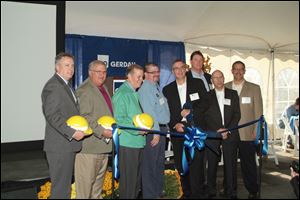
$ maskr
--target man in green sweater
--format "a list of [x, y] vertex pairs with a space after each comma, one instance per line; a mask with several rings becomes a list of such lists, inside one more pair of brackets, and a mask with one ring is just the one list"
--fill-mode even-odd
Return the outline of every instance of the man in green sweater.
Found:
[[[121, 130], [119, 137], [119, 160], [120, 178], [119, 183], [120, 199], [137, 199], [139, 191], [141, 187], [141, 175], [142, 153], [146, 140], [143, 132], [136, 131], [130, 130]], [[138, 65], [134, 64], [129, 66], [126, 73], [128, 79], [121, 85], [113, 96], [112, 100], [113, 104], [114, 116], [118, 125], [130, 127], [134, 127], [132, 118], [136, 115], [143, 113], [141, 106], [140, 106], [138, 94], [136, 91], [141, 85], [143, 80], [143, 75], [144, 71], [142, 67]]]

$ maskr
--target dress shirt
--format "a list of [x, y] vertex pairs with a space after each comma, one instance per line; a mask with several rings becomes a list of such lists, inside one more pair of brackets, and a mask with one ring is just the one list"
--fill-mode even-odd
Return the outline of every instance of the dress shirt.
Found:
[[220, 110], [221, 111], [222, 121], [223, 127], [224, 125], [224, 100], [225, 96], [224, 91], [224, 87], [223, 90], [215, 90], [216, 92], [216, 94]]
[[237, 91], [239, 96], [240, 96], [240, 94], [244, 84], [244, 80], [242, 83], [238, 84], [234, 84], [234, 82], [232, 82], [232, 89]]
[[160, 124], [165, 124], [169, 123], [170, 119], [170, 115], [169, 108], [167, 102], [167, 100], [159, 89], [159, 85], [157, 83], [146, 80], [145, 79], [142, 85], [138, 91], [140, 103], [141, 103], [144, 112], [145, 112], [151, 115], [154, 119], [154, 130], [160, 130], [159, 125]]
[[[177, 88], [180, 99], [181, 104], [181, 108], [183, 108], [183, 106], [186, 102], [187, 85], [186, 80], [185, 79], [185, 82], [181, 85], [177, 84]], [[185, 117], [183, 117], [182, 121], [187, 121]]]
[[75, 95], [74, 91], [72, 87], [67, 80], [64, 79], [60, 74], [56, 73], [61, 79], [62, 77], [62, 79], [66, 84], [71, 91], [72, 94], [75, 101], [76, 103], [77, 101], [77, 99]]
[[207, 92], [210, 91], [209, 85], [204, 75], [204, 72], [202, 71], [199, 73], [196, 72], [192, 70], [191, 71], [193, 78], [201, 79], [203, 82], [205, 86]]

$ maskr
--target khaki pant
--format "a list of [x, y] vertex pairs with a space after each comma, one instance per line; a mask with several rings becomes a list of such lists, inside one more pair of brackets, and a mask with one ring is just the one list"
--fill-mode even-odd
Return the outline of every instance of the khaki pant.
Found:
[[91, 154], [77, 153], [75, 161], [75, 175], [76, 197], [78, 199], [97, 199], [102, 198], [101, 194], [103, 185], [104, 177], [107, 168], [108, 160], [108, 154]]

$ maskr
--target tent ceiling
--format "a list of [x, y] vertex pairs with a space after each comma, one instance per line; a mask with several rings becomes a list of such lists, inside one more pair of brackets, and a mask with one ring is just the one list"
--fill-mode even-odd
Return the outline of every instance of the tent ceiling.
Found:
[[253, 49], [268, 50], [275, 47], [278, 51], [290, 51], [299, 52], [299, 2], [295, 1], [229, 2], [158, 2], [160, 1], [146, 2], [111, 2], [67, 1], [66, 6], [66, 33], [126, 38], [159, 40], [170, 41], [181, 41], [209, 46], [215, 46], [242, 49]]

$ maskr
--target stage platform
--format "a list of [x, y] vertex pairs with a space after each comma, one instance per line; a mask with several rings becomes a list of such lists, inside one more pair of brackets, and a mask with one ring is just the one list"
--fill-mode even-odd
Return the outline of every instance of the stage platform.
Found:
[[[48, 167], [44, 151], [23, 151], [25, 152], [11, 153], [1, 153], [1, 199], [27, 199], [36, 198], [36, 193], [39, 189], [40, 186], [49, 180], [49, 174]], [[279, 160], [279, 166], [276, 166], [274, 160], [272, 159], [263, 158], [263, 163], [261, 191], [261, 198], [266, 199], [288, 199], [295, 198], [292, 188], [289, 182], [290, 178], [290, 171], [289, 166], [292, 161], [295, 160], [299, 161], [299, 156], [293, 156], [293, 150], [288, 149], [288, 152], [283, 152], [280, 147], [275, 145], [276, 153]], [[240, 170], [240, 166], [238, 163], [238, 198], [247, 199], [248, 193], [244, 186]], [[223, 175], [223, 166], [219, 166], [217, 177], [217, 186], [219, 190], [222, 187]], [[174, 168], [172, 159], [166, 164], [166, 168]], [[216, 199], [221, 198], [217, 195]]]

